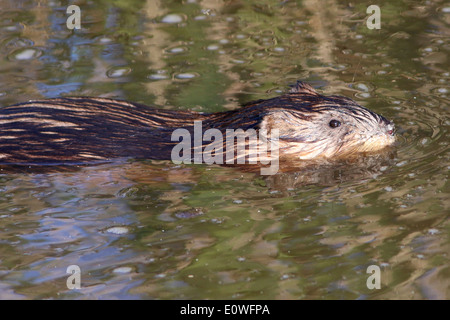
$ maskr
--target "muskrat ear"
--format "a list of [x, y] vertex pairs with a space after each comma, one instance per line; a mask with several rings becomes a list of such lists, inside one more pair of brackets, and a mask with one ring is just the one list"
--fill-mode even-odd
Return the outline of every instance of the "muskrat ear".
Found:
[[302, 93], [306, 94], [315, 95], [319, 95], [319, 94], [313, 87], [306, 83], [301, 81], [297, 81], [297, 82], [295, 85], [291, 86], [290, 93], [297, 93], [302, 94]]

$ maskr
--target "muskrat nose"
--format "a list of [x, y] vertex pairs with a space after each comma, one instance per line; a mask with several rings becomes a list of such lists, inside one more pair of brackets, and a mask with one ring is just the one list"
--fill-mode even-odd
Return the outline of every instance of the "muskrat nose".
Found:
[[394, 124], [389, 122], [389, 123], [386, 127], [386, 133], [389, 135], [393, 136], [395, 132], [395, 128]]
[[393, 136], [395, 132], [395, 127], [393, 123], [387, 119], [381, 116], [379, 120], [379, 122], [380, 124], [385, 126], [386, 133], [389, 135]]

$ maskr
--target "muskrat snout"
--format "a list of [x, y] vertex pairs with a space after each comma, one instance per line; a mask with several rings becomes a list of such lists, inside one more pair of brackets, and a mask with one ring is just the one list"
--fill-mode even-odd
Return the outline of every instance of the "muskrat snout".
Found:
[[386, 125], [386, 133], [391, 136], [394, 136], [395, 134], [395, 126], [392, 122], [388, 121], [388, 123]]

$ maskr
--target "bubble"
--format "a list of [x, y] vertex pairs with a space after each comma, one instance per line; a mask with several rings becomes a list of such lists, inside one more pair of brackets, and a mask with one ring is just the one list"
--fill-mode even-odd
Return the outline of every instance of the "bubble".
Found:
[[149, 79], [154, 80], [163, 80], [168, 79], [168, 76], [164, 74], [160, 74], [156, 73], [157, 74], [152, 74], [148, 76]]
[[179, 23], [183, 21], [183, 17], [181, 15], [175, 14], [167, 14], [161, 21], [161, 22], [171, 24]]
[[126, 75], [130, 73], [131, 72], [131, 68], [127, 67], [113, 67], [107, 71], [107, 76], [110, 78], [118, 78]]
[[117, 234], [118, 235], [125, 234], [129, 232], [128, 228], [124, 227], [112, 227], [106, 230], [109, 233]]
[[4, 27], [4, 30], [9, 31], [18, 31], [20, 28], [16, 25], [10, 25], [12, 26], [8, 26]]
[[178, 79], [191, 79], [196, 77], [197, 75], [193, 73], [180, 73], [174, 76]]
[[29, 60], [31, 60], [39, 57], [43, 53], [39, 50], [34, 48], [23, 48], [25, 49], [20, 49], [15, 51], [8, 56], [12, 58], [12, 59], [20, 61]]
[[186, 50], [187, 52], [187, 49], [183, 47], [176, 47], [172, 48], [165, 50], [170, 53], [176, 54], [185, 52]]
[[219, 48], [219, 46], [217, 45], [209, 45], [206, 49], [211, 51], [218, 50]]
[[165, 275], [167, 274], [161, 273], [154, 276], [156, 278], [164, 278], [167, 276]]
[[435, 235], [439, 233], [439, 230], [437, 229], [431, 228], [433, 229], [428, 229], [428, 234], [433, 235]]
[[361, 84], [357, 84], [356, 87], [358, 89], [362, 91], [367, 92], [369, 91], [369, 87], [368, 89], [367, 85], [360, 83]]
[[408, 163], [408, 161], [402, 161], [396, 164], [397, 167], [402, 167]]
[[115, 273], [119, 273], [124, 274], [129, 273], [133, 270], [132, 269], [131, 267], [118, 267], [120, 268], [116, 268], [112, 271]]
[[360, 93], [355, 96], [357, 96], [363, 98], [369, 98], [371, 96], [370, 93], [364, 92], [365, 93]]
[[103, 37], [99, 39], [99, 42], [102, 44], [107, 44], [112, 42], [113, 40], [111, 38], [105, 37]]

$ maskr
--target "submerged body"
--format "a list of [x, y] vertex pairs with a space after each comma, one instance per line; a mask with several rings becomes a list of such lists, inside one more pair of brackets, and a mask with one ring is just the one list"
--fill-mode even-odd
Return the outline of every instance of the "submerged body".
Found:
[[337, 96], [322, 96], [306, 83], [299, 82], [288, 94], [269, 99], [251, 102], [236, 110], [208, 114], [186, 111], [155, 109], [139, 104], [110, 99], [81, 97], [52, 99], [18, 104], [0, 109], [0, 164], [53, 164], [97, 162], [126, 157], [142, 159], [170, 160], [172, 150], [178, 142], [172, 140], [172, 131], [181, 128], [193, 133], [195, 121], [202, 121], [202, 130], [216, 129], [223, 133], [228, 129], [253, 129], [257, 131], [264, 130], [270, 136], [271, 131], [278, 130], [279, 159], [329, 159], [345, 157], [366, 152], [374, 152], [393, 144], [395, 140], [393, 124], [383, 117], [359, 105], [351, 99]]

